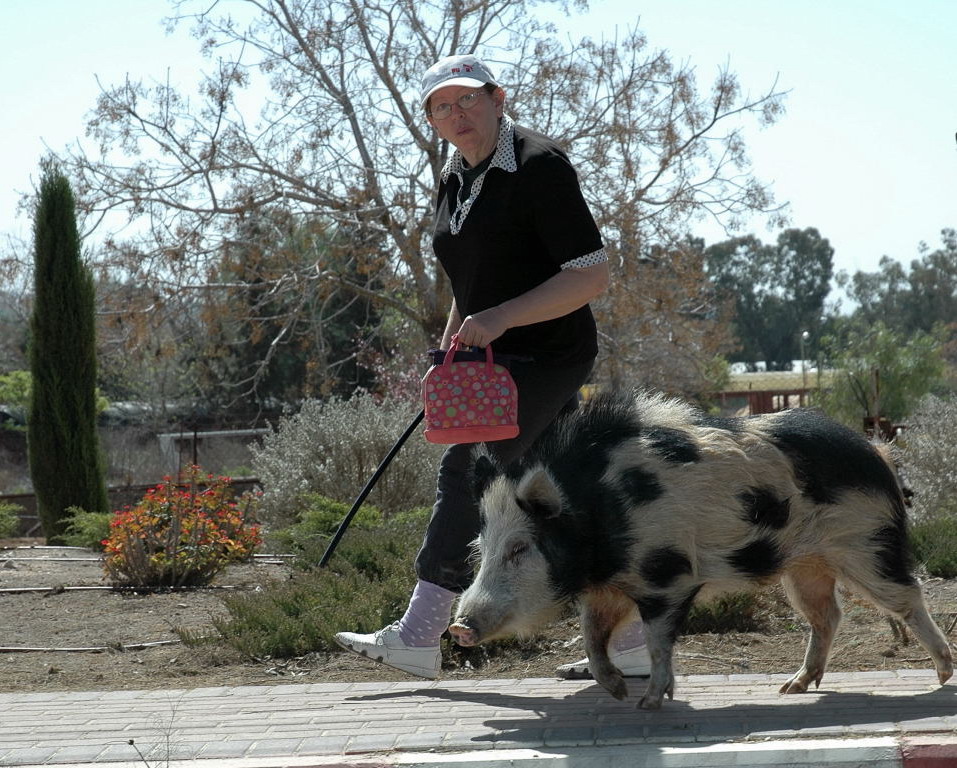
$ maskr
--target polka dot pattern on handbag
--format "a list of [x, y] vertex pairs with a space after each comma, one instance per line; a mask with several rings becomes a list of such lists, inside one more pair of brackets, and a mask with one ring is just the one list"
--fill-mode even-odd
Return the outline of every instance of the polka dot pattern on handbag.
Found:
[[506, 439], [517, 436], [518, 394], [514, 381], [506, 368], [493, 362], [490, 348], [486, 349], [487, 361], [452, 362], [458, 343], [455, 339], [444, 362], [431, 368], [423, 382], [423, 395], [426, 427], [425, 436], [429, 441], [439, 443], [464, 443]]

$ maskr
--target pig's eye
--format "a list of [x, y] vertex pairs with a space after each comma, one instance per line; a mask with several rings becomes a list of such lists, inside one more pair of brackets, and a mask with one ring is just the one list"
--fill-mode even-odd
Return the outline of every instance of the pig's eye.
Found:
[[525, 542], [518, 542], [512, 546], [508, 553], [507, 558], [508, 562], [516, 562], [528, 549], [528, 544]]

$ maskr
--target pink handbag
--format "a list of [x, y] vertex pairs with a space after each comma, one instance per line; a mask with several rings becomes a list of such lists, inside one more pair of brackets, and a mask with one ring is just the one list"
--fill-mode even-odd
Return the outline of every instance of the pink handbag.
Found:
[[482, 442], [515, 438], [519, 433], [518, 418], [518, 390], [506, 367], [494, 363], [491, 346], [486, 346], [486, 361], [453, 361], [461, 343], [455, 334], [443, 362], [432, 366], [424, 377], [422, 386], [426, 427], [424, 433], [427, 440], [433, 443], [450, 444]]

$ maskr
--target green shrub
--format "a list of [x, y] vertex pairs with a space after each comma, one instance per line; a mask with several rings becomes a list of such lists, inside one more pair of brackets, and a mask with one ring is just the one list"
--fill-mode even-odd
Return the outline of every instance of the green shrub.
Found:
[[723, 595], [713, 600], [694, 605], [689, 614], [684, 630], [685, 634], [743, 632], [762, 631], [766, 625], [760, 597], [757, 593], [742, 592]]
[[19, 533], [20, 525], [20, 520], [18, 514], [24, 510], [22, 506], [10, 503], [0, 503], [0, 537], [6, 538], [15, 536]]
[[[313, 551], [318, 545], [324, 548], [350, 510], [351, 505], [316, 494], [307, 494], [302, 498], [306, 508], [301, 512], [297, 523], [270, 533], [268, 537], [270, 547], [279, 551], [298, 554], [306, 550]], [[374, 507], [363, 505], [352, 519], [348, 530], [359, 529], [369, 530], [383, 523], [381, 513]]]
[[88, 512], [78, 507], [69, 507], [67, 511], [69, 515], [63, 540], [67, 546], [83, 547], [100, 551], [104, 550], [104, 541], [110, 537], [110, 524], [113, 518], [113, 513], [97, 512]]
[[[390, 521], [372, 529], [350, 528], [326, 569], [311, 569], [287, 581], [271, 585], [259, 592], [224, 596], [228, 617], [214, 617], [214, 626], [227, 644], [250, 658], [299, 656], [309, 652], [334, 649], [333, 633], [346, 629], [370, 633], [399, 618], [404, 611], [415, 582], [413, 563], [422, 535], [421, 520], [406, 519], [401, 521]], [[316, 563], [324, 550], [324, 543], [303, 549], [301, 567]]]
[[957, 516], [943, 516], [914, 524], [911, 529], [910, 538], [912, 551], [916, 559], [924, 565], [928, 573], [932, 576], [948, 579], [957, 577]]
[[[380, 571], [382, 566], [376, 562], [375, 549], [363, 547], [355, 544], [343, 550], [343, 544], [348, 540], [354, 539], [359, 531], [375, 532], [375, 536], [384, 535], [383, 530], [412, 531], [413, 549], [418, 548], [432, 509], [421, 507], [406, 511], [384, 521], [376, 509], [363, 506], [352, 521], [336, 551], [335, 557], [352, 558], [353, 564], [370, 573]], [[307, 527], [298, 537], [294, 551], [297, 556], [292, 565], [299, 570], [311, 570], [317, 567], [332, 537], [348, 510], [345, 504], [327, 507], [316, 514], [316, 520], [311, 529]], [[316, 532], [310, 536], [310, 531]], [[326, 527], [320, 528], [323, 523]]]

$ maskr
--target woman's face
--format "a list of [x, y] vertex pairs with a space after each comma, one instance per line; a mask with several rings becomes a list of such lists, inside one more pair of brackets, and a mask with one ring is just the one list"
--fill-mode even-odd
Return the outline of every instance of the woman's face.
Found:
[[[430, 115], [428, 119], [441, 138], [447, 140], [460, 151], [470, 166], [475, 166], [491, 154], [494, 150], [498, 139], [499, 121], [503, 113], [505, 95], [501, 88], [490, 94], [481, 88], [477, 89], [464, 86], [448, 86], [437, 91], [429, 98], [430, 109], [442, 103], [450, 104], [452, 108], [450, 116], [438, 121]], [[457, 102], [460, 97], [477, 90], [479, 95], [475, 105], [467, 110], [462, 109]]]

